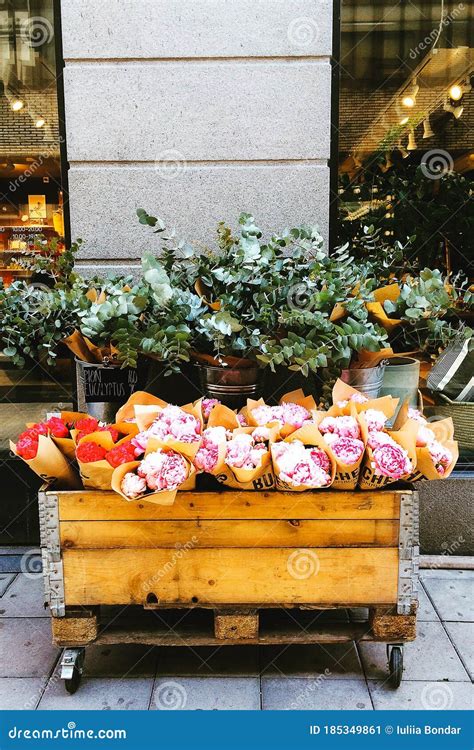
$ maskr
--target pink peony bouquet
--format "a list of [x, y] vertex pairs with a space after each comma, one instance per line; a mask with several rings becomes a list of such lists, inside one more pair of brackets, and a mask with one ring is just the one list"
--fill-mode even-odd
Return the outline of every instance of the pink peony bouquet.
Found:
[[326, 452], [317, 446], [305, 446], [302, 441], [295, 439], [290, 441], [279, 442], [272, 445], [272, 457], [278, 483], [289, 488], [312, 489], [330, 486], [332, 480], [331, 471], [331, 462]]
[[328, 416], [323, 418], [319, 424], [319, 431], [324, 435], [334, 435], [340, 437], [359, 439], [361, 434], [359, 425], [357, 419], [352, 416], [338, 416], [336, 417]]
[[[454, 460], [454, 452], [438, 438], [442, 435], [446, 436], [448, 444], [452, 443], [453, 432], [451, 420], [442, 420], [432, 423], [431, 427], [428, 426], [429, 423], [419, 410], [412, 408], [408, 408], [408, 417], [418, 423], [416, 443], [420, 466], [426, 465], [428, 457], [431, 462], [436, 474], [442, 477], [448, 472]], [[426, 449], [423, 451], [418, 449]]]
[[175, 451], [159, 448], [148, 453], [142, 461], [124, 464], [116, 468], [113, 475], [112, 487], [128, 500], [142, 498], [163, 504], [169, 504], [174, 501], [176, 491], [189, 478], [190, 466], [187, 460], [180, 454]]
[[354, 465], [361, 461], [365, 448], [364, 442], [358, 438], [348, 437], [341, 437], [338, 435], [333, 433], [329, 433], [324, 436], [326, 441], [330, 447], [336, 458], [338, 463], [348, 466]]
[[212, 473], [219, 470], [225, 458], [227, 440], [225, 427], [220, 426], [209, 427], [204, 430], [200, 447], [194, 458], [194, 465], [196, 469], [203, 472]]
[[137, 434], [132, 441], [140, 455], [146, 451], [150, 438], [159, 441], [162, 447], [180, 450], [187, 456], [193, 457], [199, 448], [201, 441], [202, 424], [198, 418], [192, 413], [174, 405], [168, 405], [163, 408], [157, 408], [155, 417], [149, 426]]
[[375, 475], [387, 477], [394, 481], [398, 480], [409, 475], [413, 470], [413, 465], [406, 450], [389, 435], [383, 432], [376, 433], [372, 433], [372, 442], [370, 447], [372, 448], [372, 467]]
[[277, 406], [269, 406], [265, 404], [259, 406], [252, 410], [252, 417], [257, 425], [262, 426], [274, 422], [278, 422], [283, 426], [288, 426], [296, 430], [303, 426], [303, 424], [312, 420], [311, 414], [305, 407], [293, 402], [284, 402]]
[[268, 452], [268, 447], [264, 441], [254, 438], [252, 433], [247, 433], [243, 432], [233, 434], [232, 438], [228, 441], [225, 461], [228, 466], [232, 468], [253, 470], [260, 467], [265, 456]]

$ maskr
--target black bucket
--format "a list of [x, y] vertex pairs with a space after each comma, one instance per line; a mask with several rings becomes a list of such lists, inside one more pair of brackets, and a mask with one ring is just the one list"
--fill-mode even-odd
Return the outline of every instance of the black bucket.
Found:
[[134, 391], [139, 389], [139, 368], [121, 367], [116, 364], [93, 364], [81, 361], [76, 359], [77, 393], [78, 407], [79, 411], [86, 412], [100, 421], [113, 422], [117, 411], [128, 399]]

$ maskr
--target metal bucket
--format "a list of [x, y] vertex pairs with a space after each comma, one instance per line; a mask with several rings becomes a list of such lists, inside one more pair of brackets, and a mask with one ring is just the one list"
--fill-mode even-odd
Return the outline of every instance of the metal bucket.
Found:
[[411, 357], [396, 356], [387, 360], [380, 396], [389, 395], [400, 399], [397, 411], [392, 419], [389, 423], [389, 427], [395, 421], [398, 411], [404, 402], [408, 399], [410, 406], [418, 407], [418, 396], [420, 365], [419, 361]]
[[380, 394], [383, 382], [386, 363], [388, 361], [384, 360], [376, 367], [370, 368], [348, 369], [342, 370], [341, 375], [341, 380], [351, 386], [357, 389], [368, 398], [377, 398]]
[[77, 398], [79, 411], [86, 412], [100, 421], [113, 422], [119, 408], [138, 387], [138, 372], [136, 368], [125, 368], [121, 369], [119, 365], [111, 364], [91, 364], [76, 359]]
[[238, 369], [202, 365], [198, 365], [202, 390], [207, 397], [219, 399], [223, 404], [237, 410], [246, 404], [247, 398], [258, 399], [261, 394], [262, 384], [262, 371], [258, 366]]

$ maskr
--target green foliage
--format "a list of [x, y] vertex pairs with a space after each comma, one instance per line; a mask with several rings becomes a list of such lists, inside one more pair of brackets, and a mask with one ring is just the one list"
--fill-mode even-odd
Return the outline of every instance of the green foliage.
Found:
[[32, 272], [33, 275], [42, 275], [53, 280], [55, 284], [65, 287], [71, 287], [77, 278], [73, 270], [75, 255], [81, 247], [82, 240], [78, 239], [67, 249], [58, 237], [47, 239], [41, 235], [36, 235], [32, 246], [22, 252], [15, 260], [20, 266]]

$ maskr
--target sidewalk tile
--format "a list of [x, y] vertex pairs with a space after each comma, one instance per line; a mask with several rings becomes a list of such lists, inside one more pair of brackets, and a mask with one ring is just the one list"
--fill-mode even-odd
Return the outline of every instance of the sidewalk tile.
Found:
[[439, 622], [439, 618], [424, 588], [420, 584], [418, 594], [419, 606], [417, 612], [417, 619], [419, 622], [428, 621]]
[[427, 573], [443, 574], [438, 577], [432, 575], [423, 577], [424, 586], [431, 598], [438, 613], [442, 620], [451, 621], [461, 621], [474, 622], [474, 571], [423, 571]]
[[63, 680], [54, 680], [49, 683], [38, 707], [41, 710], [147, 710], [153, 687], [153, 679], [142, 677], [121, 679], [113, 678], [83, 678], [77, 692], [73, 695], [69, 695], [66, 691]]
[[[404, 680], [430, 680], [468, 681], [469, 677], [460, 660], [441, 623], [431, 622], [418, 622], [417, 627], [418, 634], [416, 640], [405, 644], [404, 649]], [[388, 679], [388, 670], [385, 643], [379, 643], [361, 642], [359, 646], [362, 660], [368, 679]]]
[[0, 678], [0, 705], [2, 710], [34, 710], [39, 701], [46, 682], [46, 678], [24, 678], [10, 678]]
[[359, 680], [332, 680], [323, 678], [315, 679], [303, 677], [291, 678], [262, 677], [262, 698], [264, 710], [372, 710], [372, 705], [366, 683]]
[[29, 620], [25, 618], [2, 618], [0, 622], [0, 653], [11, 655], [9, 659], [2, 658], [0, 662], [0, 676], [11, 677], [44, 677], [49, 675], [59, 654], [59, 650], [53, 647], [51, 641], [51, 625], [48, 619], [33, 618]]
[[14, 579], [15, 578], [15, 574], [0, 574], [0, 597], [2, 597], [8, 587]]
[[358, 654], [353, 641], [348, 643], [319, 645], [315, 644], [307, 645], [277, 646], [261, 648], [261, 673], [270, 676], [277, 675], [286, 676], [294, 676], [305, 675], [313, 677], [324, 673], [330, 679], [364, 679], [363, 673]]
[[44, 586], [43, 579], [41, 574], [30, 577], [24, 574], [19, 574], [6, 593], [0, 600], [0, 617], [49, 618], [49, 609], [44, 607]]
[[473, 708], [473, 687], [470, 683], [449, 682], [403, 681], [398, 689], [391, 688], [385, 683], [368, 680], [369, 690], [376, 710], [468, 710]]
[[158, 654], [157, 669], [157, 675], [177, 675], [194, 677], [238, 675], [243, 676], [255, 676], [259, 675], [258, 646], [224, 646], [198, 647], [194, 648], [183, 646], [181, 647], [171, 647], [160, 649]]
[[84, 666], [84, 676], [111, 677], [154, 676], [156, 670], [157, 650], [151, 647], [127, 644], [105, 646], [93, 645], [87, 647]]
[[154, 710], [260, 710], [260, 682], [258, 677], [208, 677], [204, 678], [183, 678], [171, 679], [163, 678], [157, 679], [150, 708]]
[[465, 666], [469, 673], [472, 680], [474, 680], [474, 624], [461, 622], [446, 622], [445, 626]]

